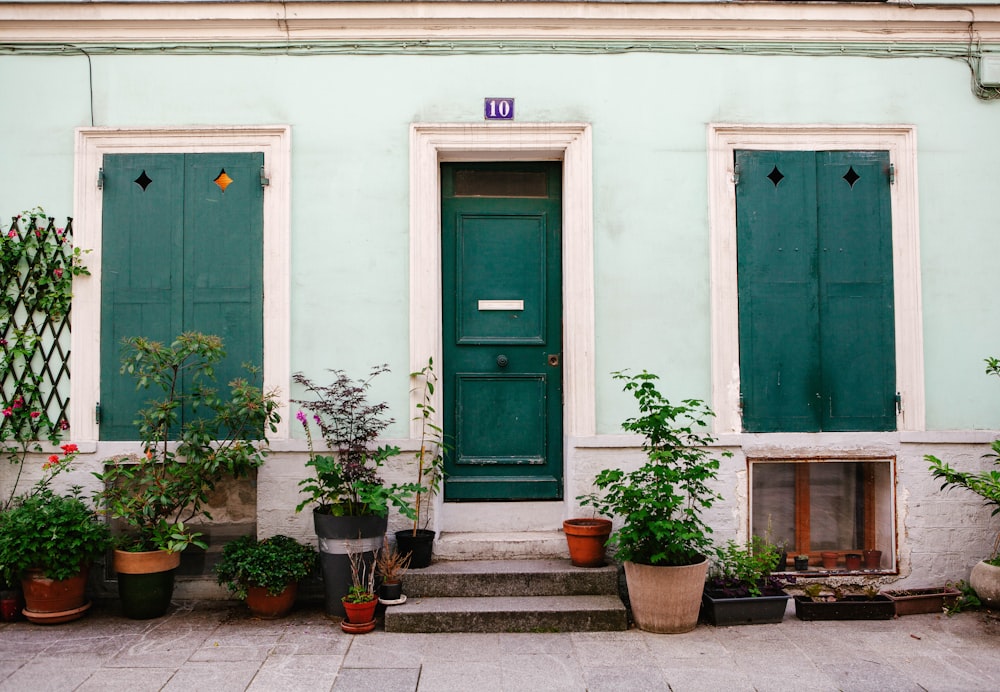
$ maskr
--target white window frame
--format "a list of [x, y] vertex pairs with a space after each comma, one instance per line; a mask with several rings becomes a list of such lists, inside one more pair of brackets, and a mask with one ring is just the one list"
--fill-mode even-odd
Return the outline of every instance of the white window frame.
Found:
[[287, 439], [289, 435], [287, 388], [290, 378], [289, 336], [290, 332], [290, 126], [143, 129], [81, 128], [76, 129], [74, 200], [74, 243], [88, 252], [84, 260], [91, 276], [74, 277], [73, 326], [71, 337], [70, 432], [73, 441], [96, 444], [100, 434], [94, 411], [100, 397], [102, 236], [103, 195], [97, 185], [104, 154], [214, 153], [219, 152], [263, 152], [268, 185], [264, 187], [263, 214], [264, 349], [263, 384], [265, 391], [276, 390], [281, 393], [279, 411], [282, 421], [272, 439]]
[[712, 401], [716, 413], [715, 430], [718, 434], [741, 433], [738, 307], [736, 222], [736, 198], [734, 180], [734, 151], [738, 149], [806, 151], [844, 150], [887, 150], [894, 169], [894, 180], [890, 187], [892, 226], [897, 391], [901, 394], [901, 410], [897, 416], [897, 431], [921, 431], [925, 425], [925, 403], [919, 248], [916, 143], [915, 127], [907, 125], [838, 126], [820, 125], [750, 125], [713, 123], [708, 126], [712, 355]]

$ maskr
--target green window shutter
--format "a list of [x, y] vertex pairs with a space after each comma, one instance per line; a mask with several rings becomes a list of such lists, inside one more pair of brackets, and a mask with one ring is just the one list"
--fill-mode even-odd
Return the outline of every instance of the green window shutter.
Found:
[[737, 236], [741, 387], [744, 430], [755, 432], [789, 432], [895, 430], [895, 366], [892, 253], [887, 152], [791, 152], [737, 151]]
[[740, 361], [744, 429], [755, 432], [792, 431], [805, 432], [819, 430], [819, 345], [816, 338], [819, 322], [816, 276], [816, 189], [814, 159], [812, 152], [784, 152], [736, 151], [739, 174], [737, 189], [737, 225]]
[[823, 375], [822, 429], [831, 431], [895, 430], [895, 360], [892, 251], [888, 172], [889, 162], [888, 152], [817, 152], [817, 173], [820, 205], [818, 210], [820, 253], [819, 285], [821, 321], [820, 337]]
[[135, 413], [150, 397], [150, 391], [136, 391], [134, 377], [119, 374], [122, 338], [141, 335], [167, 343], [183, 331], [199, 331], [223, 337], [228, 357], [216, 367], [217, 386], [221, 391], [232, 378], [243, 374], [242, 363], [263, 364], [263, 195], [260, 184], [263, 153], [233, 154], [179, 154], [107, 155], [104, 159], [102, 270], [101, 384], [101, 440], [136, 439]]

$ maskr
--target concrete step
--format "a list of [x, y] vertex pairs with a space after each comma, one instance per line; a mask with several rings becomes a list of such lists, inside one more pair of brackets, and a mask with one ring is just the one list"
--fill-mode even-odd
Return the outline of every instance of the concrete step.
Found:
[[421, 598], [434, 597], [554, 596], [587, 595], [612, 595], [618, 597], [618, 567], [613, 564], [597, 568], [575, 568], [568, 559], [538, 559], [527, 560], [438, 561], [423, 569], [411, 569], [403, 577], [404, 592], [409, 596]]
[[556, 632], [579, 631], [622, 631], [627, 629], [627, 615], [623, 604], [617, 596], [603, 595], [571, 596], [444, 597], [428, 598], [407, 597], [406, 603], [386, 608], [384, 622], [385, 632], [433, 633], [454, 632]]
[[384, 624], [387, 632], [521, 632], [544, 631], [611, 631], [627, 629], [627, 611], [618, 594], [618, 566], [613, 564], [598, 568], [577, 568], [564, 559], [436, 561], [427, 568], [409, 570], [403, 577], [403, 589], [407, 599], [405, 603], [385, 608]]
[[511, 559], [517, 560], [539, 558], [568, 558], [568, 549], [565, 536], [560, 530], [549, 531], [489, 532], [442, 532], [434, 543], [433, 553], [436, 560], [488, 560]]

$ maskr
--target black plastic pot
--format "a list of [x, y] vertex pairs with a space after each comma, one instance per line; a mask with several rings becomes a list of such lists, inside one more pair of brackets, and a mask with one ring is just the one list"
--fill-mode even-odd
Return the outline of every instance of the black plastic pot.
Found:
[[382, 601], [397, 601], [401, 599], [402, 595], [402, 582], [397, 582], [393, 583], [384, 583], [379, 586], [379, 596]]
[[348, 547], [353, 552], [360, 552], [362, 558], [369, 566], [373, 563], [376, 551], [382, 546], [388, 522], [387, 517], [367, 516], [334, 516], [314, 510], [314, 527], [319, 540], [320, 559], [323, 576], [326, 614], [343, 617], [345, 613], [341, 599], [348, 593], [352, 583], [351, 568]]
[[119, 573], [117, 577], [119, 595], [123, 614], [126, 618], [141, 620], [162, 617], [169, 608], [174, 588], [175, 569], [147, 574], [127, 574]]
[[865, 596], [845, 596], [835, 601], [825, 602], [815, 602], [805, 596], [795, 596], [795, 602], [796, 615], [801, 620], [885, 620], [895, 617], [895, 602], [883, 595], [878, 595], [872, 598]]
[[716, 593], [706, 591], [703, 595], [702, 612], [706, 620], [716, 626], [780, 623], [783, 619], [789, 598], [788, 594], [768, 596], [728, 598]]
[[398, 551], [404, 555], [410, 552], [411, 558], [409, 568], [424, 568], [430, 566], [432, 559], [433, 543], [435, 536], [435, 532], [425, 529], [417, 529], [415, 533], [412, 529], [395, 532]]

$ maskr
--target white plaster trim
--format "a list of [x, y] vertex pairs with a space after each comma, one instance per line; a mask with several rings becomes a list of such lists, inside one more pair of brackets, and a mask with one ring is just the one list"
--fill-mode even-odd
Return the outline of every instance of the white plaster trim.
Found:
[[907, 125], [838, 126], [822, 125], [747, 125], [714, 123], [708, 125], [712, 332], [712, 400], [716, 412], [715, 429], [717, 433], [740, 432], [742, 428], [739, 407], [738, 311], [736, 245], [736, 202], [733, 181], [733, 153], [735, 149], [788, 150], [887, 150], [895, 169], [895, 181], [891, 186], [892, 241], [893, 245], [897, 389], [902, 394], [903, 410], [896, 418], [899, 431], [920, 431], [925, 427], [925, 406], [918, 211], [916, 137], [915, 127]]
[[63, 43], [168, 41], [173, 42], [276, 42], [338, 40], [446, 40], [506, 38], [557, 40], [638, 40], [769, 41], [896, 43], [906, 41], [946, 41], [972, 45], [1000, 40], [1000, 9], [996, 6], [913, 6], [884, 3], [694, 2], [432, 2], [32, 2], [0, 3], [0, 43], [59, 42]]
[[290, 126], [279, 125], [254, 127], [146, 129], [79, 128], [75, 131], [74, 232], [76, 246], [91, 250], [84, 259], [92, 275], [74, 278], [73, 325], [71, 347], [71, 436], [74, 441], [96, 441], [99, 436], [94, 414], [100, 391], [101, 262], [103, 197], [96, 185], [104, 154], [191, 152], [264, 152], [265, 171], [271, 182], [264, 190], [264, 348], [263, 381], [265, 390], [276, 389], [279, 393], [281, 421], [275, 439], [283, 439], [289, 436], [287, 388], [290, 381], [289, 318], [290, 294]]
[[[420, 370], [431, 356], [437, 365], [442, 362], [440, 207], [440, 186], [439, 163], [443, 161], [563, 160], [563, 352], [564, 436], [593, 435], [595, 430], [593, 236], [591, 126], [579, 123], [555, 124], [412, 124], [410, 132], [410, 372]], [[564, 478], [571, 478], [570, 456], [564, 455]], [[441, 414], [441, 389], [436, 389], [433, 406]], [[419, 436], [418, 423], [411, 421], [411, 437]], [[411, 406], [416, 405], [418, 392], [411, 392]]]

